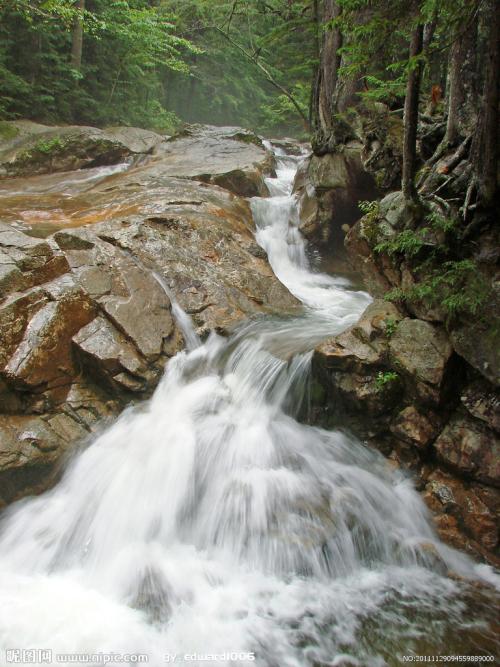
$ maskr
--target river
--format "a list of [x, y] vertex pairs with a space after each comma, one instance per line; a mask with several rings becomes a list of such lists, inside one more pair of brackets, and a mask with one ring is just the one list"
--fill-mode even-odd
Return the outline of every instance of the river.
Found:
[[318, 273], [310, 267], [291, 188], [299, 159], [279, 152], [277, 178], [267, 179], [272, 197], [251, 200], [258, 243], [265, 249], [275, 274], [304, 305], [303, 314], [287, 317], [259, 317], [245, 324], [227, 340], [213, 333], [204, 343], [197, 338], [188, 318], [175, 303], [173, 308], [189, 346], [170, 361], [151, 401], [128, 409], [71, 462], [58, 486], [40, 497], [19, 501], [4, 514], [0, 539], [0, 647], [5, 650], [34, 648], [39, 659], [51, 657], [55, 664], [104, 664], [112, 652], [120, 664], [137, 664], [145, 654], [151, 667], [172, 663], [198, 665], [258, 665], [262, 667], [311, 667], [403, 664], [403, 655], [490, 655], [494, 648], [493, 610], [496, 574], [439, 542], [427, 511], [410, 480], [350, 434], [339, 430], [328, 431], [299, 423], [297, 416], [307, 395], [310, 361], [315, 343], [352, 325], [371, 300], [344, 278]]

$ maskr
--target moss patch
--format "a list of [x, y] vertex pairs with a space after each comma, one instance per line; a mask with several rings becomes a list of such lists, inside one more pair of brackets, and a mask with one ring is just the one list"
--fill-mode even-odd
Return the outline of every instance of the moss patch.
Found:
[[19, 135], [19, 128], [9, 123], [4, 121], [0, 121], [0, 139], [6, 141], [14, 138]]

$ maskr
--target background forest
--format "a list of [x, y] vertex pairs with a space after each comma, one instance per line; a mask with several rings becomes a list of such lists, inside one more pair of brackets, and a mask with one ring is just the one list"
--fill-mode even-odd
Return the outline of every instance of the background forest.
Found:
[[[477, 95], [486, 52], [484, 32], [481, 28], [481, 12], [488, 3], [483, 0], [426, 0], [414, 3], [403, 0], [172, 0], [0, 0], [0, 118], [26, 117], [47, 122], [136, 125], [170, 132], [180, 120], [191, 122], [231, 123], [252, 127], [262, 132], [303, 134], [311, 115], [311, 90], [326, 34], [329, 68], [338, 67], [344, 84], [338, 111], [343, 112], [362, 99], [387, 102], [394, 110], [403, 105], [407, 72], [423, 66], [423, 103], [430, 103], [432, 85], [436, 104], [452, 84], [453, 68], [448, 66], [455, 52], [468, 47], [471, 51], [463, 72]], [[422, 52], [409, 58], [409, 48], [415, 21], [425, 25]], [[335, 78], [328, 85], [335, 89]], [[468, 114], [466, 103], [461, 113]]]
[[304, 127], [294, 103], [306, 116], [315, 54], [315, 26], [311, 3], [255, 0], [235, 2], [222, 0], [0, 0], [0, 113], [3, 118], [27, 117], [42, 121], [105, 124], [129, 124], [170, 132], [179, 121], [223, 123], [236, 123], [266, 130], [282, 127], [291, 131]]

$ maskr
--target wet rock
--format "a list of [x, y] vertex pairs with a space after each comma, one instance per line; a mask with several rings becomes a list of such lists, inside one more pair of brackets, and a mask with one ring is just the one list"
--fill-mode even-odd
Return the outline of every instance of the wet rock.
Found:
[[[121, 193], [135, 202], [133, 215], [87, 228], [87, 238], [97, 245], [94, 251], [73, 251], [67, 253], [71, 264], [88, 290], [109, 289], [103, 275], [111, 273], [109, 267], [120, 266], [127, 256], [133, 256], [144, 266], [156, 270], [166, 281], [171, 292], [187, 312], [192, 315], [201, 334], [212, 329], [225, 333], [248, 315], [261, 312], [290, 311], [297, 307], [297, 301], [275, 277], [262, 253], [256, 253], [251, 213], [247, 203], [223, 189], [199, 183], [167, 177], [152, 164], [112, 179], [112, 183], [120, 184], [119, 192], [98, 187], [95, 192], [103, 204], [110, 198], [119, 198]], [[124, 290], [122, 278], [111, 276], [111, 283], [120, 282]], [[157, 282], [152, 291], [159, 290]]]
[[401, 373], [415, 383], [415, 389], [420, 399], [425, 402], [436, 403], [441, 402], [446, 370], [449, 366], [453, 350], [445, 331], [440, 327], [421, 320], [406, 318], [399, 323], [397, 328], [389, 343], [389, 353], [394, 366], [399, 369]]
[[450, 421], [434, 443], [436, 454], [439, 460], [454, 469], [460, 474], [472, 477], [482, 482], [495, 486], [500, 486], [500, 440], [496, 434], [479, 421], [457, 414]]
[[[172, 315], [171, 295], [192, 317], [199, 334], [205, 337], [212, 329], [225, 334], [248, 316], [263, 312], [294, 312], [299, 302], [276, 279], [262, 250], [255, 243], [252, 218], [248, 203], [228, 190], [190, 178], [172, 178], [163, 164], [160, 146], [154, 159], [124, 173], [115, 173], [92, 185], [93, 176], [84, 188], [79, 182], [63, 199], [82, 226], [68, 227], [44, 222], [43, 238], [37, 237], [36, 225], [21, 227], [22, 218], [0, 228], [0, 402], [0, 424], [5, 452], [0, 459], [1, 505], [29, 492], [37, 493], [49, 487], [67, 453], [105, 418], [114, 416], [132, 399], [150, 396], [161, 376], [166, 362], [184, 346], [183, 336]], [[37, 195], [18, 205], [23, 211], [32, 207], [30, 220], [37, 220], [45, 187], [54, 188], [54, 177], [41, 176], [31, 179], [29, 187]], [[249, 150], [268, 157], [261, 147], [233, 135], [233, 128], [224, 140], [231, 146], [226, 163], [222, 150], [219, 163], [233, 165], [238, 161], [233, 150], [245, 152], [245, 167]], [[31, 445], [22, 439], [27, 427], [36, 434]], [[4, 181], [2, 194], [8, 193], [8, 182], [17, 190], [20, 182]], [[187, 137], [196, 146], [201, 138]], [[43, 205], [53, 206], [50, 197]]]
[[244, 197], [265, 196], [269, 194], [264, 181], [265, 176], [271, 174], [274, 162], [272, 156], [261, 146], [251, 139], [252, 135], [237, 131], [238, 128], [227, 128], [229, 132], [224, 132], [224, 128], [213, 128], [212, 131], [203, 126], [189, 136], [174, 137], [166, 146], [158, 160], [158, 168], [163, 175], [196, 180], [217, 185]]
[[331, 248], [342, 247], [344, 238], [343, 226], [349, 226], [362, 216], [358, 203], [362, 200], [375, 198], [377, 190], [373, 180], [369, 173], [364, 170], [361, 158], [361, 145], [355, 143], [345, 146], [343, 152], [327, 153], [320, 156], [314, 155], [306, 161], [299, 171], [294, 186], [294, 192], [298, 195], [301, 224], [300, 229], [307, 239], [317, 245], [326, 245]]
[[499, 300], [495, 296], [493, 291], [491, 298], [491, 302], [481, 317], [478, 317], [453, 325], [450, 335], [453, 346], [457, 353], [486, 378], [496, 386], [500, 387], [500, 319], [498, 315], [498, 306]]
[[36, 312], [27, 325], [22, 339], [2, 371], [8, 382], [19, 388], [35, 388], [41, 385], [52, 386], [59, 384], [68, 384], [76, 372], [71, 349], [71, 340], [75, 333], [95, 317], [95, 307], [88, 295], [70, 277], [64, 277], [57, 283], [47, 285], [45, 289], [54, 299], [49, 301]]
[[156, 375], [149, 371], [145, 359], [140, 356], [137, 350], [105, 317], [99, 316], [80, 330], [73, 340], [74, 344], [80, 355], [83, 363], [90, 370], [101, 380], [113, 381], [123, 388], [134, 391], [144, 391], [148, 385], [153, 386]]
[[263, 139], [253, 131], [237, 126], [220, 126], [204, 124], [198, 124], [194, 124], [186, 125], [183, 130], [170, 139], [173, 141], [180, 137], [187, 136], [204, 136], [214, 138], [228, 139], [248, 144], [254, 144], [260, 148], [264, 148]]
[[[376, 422], [369, 421], [387, 415], [382, 424], [388, 428], [390, 413], [399, 403], [411, 401], [414, 405], [438, 405], [446, 395], [447, 380], [452, 350], [444, 330], [426, 322], [404, 318], [395, 306], [385, 301], [377, 300], [367, 308], [355, 326], [318, 346], [313, 357], [313, 375], [330, 397], [331, 404], [340, 406], [340, 413], [358, 414], [358, 424], [372, 432]], [[413, 446], [424, 447], [436, 436], [435, 426], [418, 417], [422, 412], [420, 406], [415, 414], [410, 408], [392, 422], [393, 434], [406, 441], [412, 441]]]
[[[380, 428], [380, 417], [385, 423], [385, 417], [399, 401], [401, 394], [400, 381], [396, 374], [384, 376], [388, 369], [388, 349], [390, 334], [402, 317], [394, 305], [384, 301], [374, 301], [365, 311], [356, 325], [319, 345], [314, 352], [312, 370], [314, 380], [323, 389], [330, 411], [343, 421], [354, 424], [365, 434], [373, 435]], [[385, 377], [387, 381], [380, 380]]]
[[79, 126], [50, 127], [13, 121], [9, 124], [20, 132], [0, 146], [0, 176], [25, 176], [59, 172], [104, 165], [113, 165], [123, 161], [133, 155], [149, 153], [163, 142], [165, 138], [154, 133], [136, 128], [112, 128], [108, 131], [91, 127]]
[[309, 143], [300, 142], [293, 138], [283, 137], [285, 138], [274, 139], [270, 139], [271, 144], [278, 149], [282, 150], [288, 155], [300, 156], [303, 155], [311, 150]]
[[0, 223], [0, 299], [14, 292], [19, 292], [38, 284], [49, 281], [67, 272], [69, 267], [65, 257], [47, 242], [27, 235], [9, 225]]
[[22, 294], [17, 293], [13, 295], [0, 304], [0, 368], [4, 368], [7, 363], [21, 342], [29, 322], [48, 302], [48, 297], [42, 289], [38, 288], [34, 288]]
[[105, 130], [106, 135], [126, 146], [131, 153], [136, 154], [149, 154], [161, 151], [170, 137], [162, 134], [159, 134], [150, 130], [125, 126], [118, 126], [114, 127], [107, 127]]
[[472, 416], [486, 423], [487, 425], [498, 433], [500, 433], [500, 392], [485, 381], [476, 381], [466, 387], [461, 396], [461, 402]]
[[85, 378], [80, 376], [76, 380], [70, 387], [60, 408], [70, 415], [79, 423], [89, 429], [94, 425], [100, 422], [102, 419], [116, 415], [120, 407], [118, 402], [109, 396], [109, 393], [103, 388]]
[[27, 416], [10, 416], [0, 415], [0, 506], [10, 502], [21, 495], [36, 492], [42, 488], [47, 488], [53, 480], [57, 464], [62, 458], [65, 452], [66, 443], [60, 438], [46, 421], [39, 417]]
[[390, 426], [391, 432], [398, 438], [406, 442], [419, 448], [426, 448], [438, 434], [439, 430], [439, 421], [435, 414], [429, 414], [425, 415], [418, 411], [415, 406], [408, 406], [402, 410], [392, 422]]
[[174, 331], [174, 322], [170, 311], [171, 305], [168, 297], [158, 283], [150, 273], [135, 266], [132, 261], [128, 259], [128, 267], [125, 259], [120, 262], [126, 295], [106, 295], [100, 298], [99, 302], [108, 317], [115, 325], [121, 331], [131, 340], [139, 352], [147, 359], [154, 360], [159, 357], [163, 349], [163, 344], [165, 340], [171, 337]]
[[464, 547], [476, 556], [487, 557], [489, 552], [496, 552], [499, 542], [499, 529], [498, 520], [500, 505], [500, 492], [479, 484], [471, 484], [458, 479], [449, 473], [438, 468], [428, 476], [423, 496], [424, 500], [434, 514], [436, 526], [441, 537], [458, 548], [463, 549]]

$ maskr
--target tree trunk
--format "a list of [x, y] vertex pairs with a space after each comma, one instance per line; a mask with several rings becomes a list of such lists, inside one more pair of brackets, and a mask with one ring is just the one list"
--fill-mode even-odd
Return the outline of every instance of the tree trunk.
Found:
[[470, 133], [474, 124], [474, 101], [477, 97], [476, 83], [476, 53], [477, 31], [477, 20], [473, 20], [463, 34], [457, 35], [450, 52], [449, 75], [448, 108], [448, 115], [445, 142], [449, 145], [455, 146]]
[[[323, 31], [318, 78], [317, 117], [318, 127], [325, 132], [331, 129], [334, 115], [334, 96], [337, 83], [341, 57], [338, 52], [342, 45], [342, 36], [338, 27]], [[335, 0], [324, 0], [320, 24], [324, 24], [340, 16], [340, 10]]]
[[416, 145], [420, 88], [422, 68], [421, 62], [415, 64], [414, 59], [422, 54], [423, 40], [423, 24], [419, 22], [414, 30], [410, 45], [410, 68], [407, 85], [404, 109], [404, 131], [402, 188], [405, 199], [409, 202], [418, 200], [414, 181], [416, 165]]
[[497, 7], [497, 0], [488, 0], [485, 18], [488, 29], [486, 44], [486, 67], [484, 83], [484, 91], [480, 107], [481, 111], [474, 140], [473, 154], [478, 194], [478, 203], [483, 207], [491, 206], [497, 192], [498, 184], [497, 178], [498, 160], [498, 133], [499, 115], [498, 111], [499, 97], [500, 51], [500, 14]]
[[[83, 28], [81, 18], [76, 18], [74, 26], [72, 36], [71, 64], [74, 69], [80, 70], [82, 61], [83, 37]], [[83, 12], [85, 9], [85, 0], [77, 0], [76, 7], [79, 10]]]

